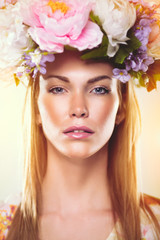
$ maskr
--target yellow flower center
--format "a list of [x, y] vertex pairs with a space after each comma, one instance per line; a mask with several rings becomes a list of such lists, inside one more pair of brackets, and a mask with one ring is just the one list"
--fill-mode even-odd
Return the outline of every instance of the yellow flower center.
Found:
[[124, 75], [124, 73], [122, 72], [120, 72], [120, 75]]
[[66, 14], [69, 9], [69, 8], [64, 2], [60, 2], [58, 1], [54, 2], [51, 0], [49, 0], [48, 4], [47, 5], [51, 7], [53, 13], [58, 10], [61, 10], [62, 13]]

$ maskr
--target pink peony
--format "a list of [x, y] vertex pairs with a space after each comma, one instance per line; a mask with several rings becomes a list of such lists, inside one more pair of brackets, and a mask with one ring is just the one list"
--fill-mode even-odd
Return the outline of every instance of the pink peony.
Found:
[[97, 46], [101, 43], [103, 35], [98, 25], [88, 20], [91, 9], [92, 11], [93, 1], [91, 0], [85, 0], [87, 1], [77, 0], [72, 1], [66, 0], [61, 0], [57, 1], [51, 0], [30, 0], [28, 1], [22, 0], [22, 9], [23, 13], [24, 23], [30, 26], [28, 31], [34, 41], [39, 45], [40, 49], [51, 52], [51, 51], [61, 53], [64, 49], [64, 45], [68, 45], [76, 48], [81, 51], [87, 49], [91, 49]]

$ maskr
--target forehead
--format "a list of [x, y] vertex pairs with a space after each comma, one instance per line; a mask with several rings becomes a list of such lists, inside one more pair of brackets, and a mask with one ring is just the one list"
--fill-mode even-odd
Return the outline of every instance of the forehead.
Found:
[[112, 77], [112, 72], [113, 68], [112, 68], [111, 64], [110, 64], [106, 62], [94, 61], [88, 60], [90, 61], [85, 61], [81, 59], [81, 53], [77, 51], [65, 51], [64, 53], [58, 54], [55, 55], [55, 61], [51, 63], [47, 63], [47, 72], [45, 76], [45, 78], [53, 74], [69, 75], [68, 77], [73, 74], [81, 74], [79, 75], [83, 74], [81, 73], [86, 74], [91, 76], [96, 75], [101, 75], [105, 74], [111, 77]]

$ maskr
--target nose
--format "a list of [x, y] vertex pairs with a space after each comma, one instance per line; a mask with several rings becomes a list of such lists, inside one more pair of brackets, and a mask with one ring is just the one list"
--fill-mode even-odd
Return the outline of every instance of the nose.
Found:
[[85, 118], [87, 118], [89, 115], [89, 113], [86, 100], [85, 98], [86, 97], [81, 94], [75, 94], [71, 100], [70, 109], [70, 117]]

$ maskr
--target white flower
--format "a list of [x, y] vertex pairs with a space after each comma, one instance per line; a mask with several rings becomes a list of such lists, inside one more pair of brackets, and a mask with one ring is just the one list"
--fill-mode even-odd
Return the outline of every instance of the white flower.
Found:
[[128, 30], [133, 26], [136, 20], [136, 10], [134, 6], [127, 0], [96, 0], [96, 5], [94, 10], [94, 14], [99, 16], [100, 19], [102, 23], [103, 28], [107, 35], [109, 40], [109, 45], [107, 55], [111, 57], [115, 55], [119, 48], [119, 44], [125, 44], [128, 39], [127, 34]]
[[25, 73], [26, 69], [26, 67], [22, 65], [21, 65], [19, 66], [18, 66], [15, 72], [16, 74], [19, 73]]
[[33, 52], [30, 52], [29, 55], [31, 58], [31, 62], [35, 63], [37, 67], [39, 65], [42, 58], [42, 55], [39, 49], [37, 49]]
[[31, 41], [27, 32], [27, 28], [26, 26], [22, 24], [22, 19], [20, 15], [20, 5], [21, 4], [17, 3], [14, 5], [9, 5], [4, 9], [0, 9], [0, 50], [1, 48], [0, 55], [0, 69], [4, 69], [4, 68], [16, 66], [19, 62], [24, 51], [28, 49], [28, 47], [31, 47]]

